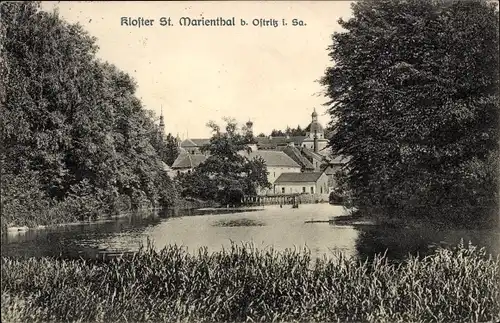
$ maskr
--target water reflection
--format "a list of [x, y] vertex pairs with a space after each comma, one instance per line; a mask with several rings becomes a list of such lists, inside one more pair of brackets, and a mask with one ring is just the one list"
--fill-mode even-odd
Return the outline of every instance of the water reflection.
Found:
[[[218, 210], [213, 209], [180, 211], [170, 210], [159, 214], [139, 215], [98, 223], [90, 223], [59, 227], [55, 229], [30, 231], [4, 237], [2, 241], [2, 256], [44, 256], [97, 258], [135, 251], [149, 240], [153, 241], [158, 249], [171, 244], [183, 245], [191, 252], [205, 246], [210, 251], [216, 251], [230, 247], [232, 242], [241, 243], [251, 243], [260, 248], [272, 247], [276, 250], [309, 248], [313, 256], [332, 256], [334, 252], [342, 252], [347, 256], [353, 256], [362, 259], [371, 258], [375, 254], [387, 251], [387, 256], [396, 261], [406, 258], [409, 253], [425, 255], [432, 253], [438, 245], [456, 245], [462, 239], [486, 248], [489, 253], [500, 254], [500, 232], [496, 230], [486, 230], [440, 231], [428, 229], [411, 230], [370, 226], [339, 226], [325, 223], [330, 217], [344, 214], [343, 208], [326, 204], [314, 204], [302, 205], [297, 209], [269, 206], [264, 209]], [[323, 223], [306, 223], [306, 221], [323, 221]]]
[[377, 226], [365, 226], [360, 229], [355, 244], [358, 258], [364, 260], [371, 259], [377, 254], [386, 254], [389, 259], [399, 261], [407, 258], [409, 254], [415, 255], [426, 256], [432, 254], [439, 247], [443, 247], [447, 248], [456, 246], [462, 242], [466, 245], [469, 243], [479, 247], [484, 247], [489, 254], [497, 255], [500, 254], [500, 232], [494, 229], [488, 230], [438, 230], [430, 228], [409, 229], [401, 228], [389, 228]]

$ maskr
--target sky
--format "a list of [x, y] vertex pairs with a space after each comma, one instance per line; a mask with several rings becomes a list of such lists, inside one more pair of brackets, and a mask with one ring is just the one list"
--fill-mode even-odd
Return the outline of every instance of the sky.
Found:
[[[98, 57], [113, 64], [133, 77], [137, 83], [137, 96], [146, 108], [153, 111], [159, 116], [162, 110], [165, 118], [165, 131], [184, 138], [205, 138], [211, 135], [206, 123], [211, 120], [223, 125], [223, 117], [230, 117], [242, 124], [251, 119], [254, 125], [254, 132], [269, 134], [274, 129], [309, 125], [314, 107], [318, 113], [320, 122], [326, 126], [330, 119], [326, 113], [324, 89], [317, 81], [332, 64], [327, 51], [333, 32], [342, 31], [338, 23], [339, 18], [347, 19], [351, 16], [350, 1], [286, 1], [266, 2], [262, 1], [144, 2], [75, 2], [56, 1], [42, 3], [42, 10], [51, 11], [57, 7], [62, 18], [71, 23], [80, 23], [91, 35], [96, 37], [99, 48]], [[236, 26], [180, 26], [182, 16], [197, 19], [235, 18]], [[121, 24], [122, 17], [154, 19], [153, 26], [126, 26]], [[253, 19], [262, 20], [276, 19], [281, 24], [277, 27], [252, 25]], [[160, 26], [160, 17], [171, 18], [171, 26]], [[293, 26], [292, 19], [304, 22], [302, 26]], [[241, 19], [250, 25], [240, 26]], [[288, 25], [281, 25], [284, 18]]]

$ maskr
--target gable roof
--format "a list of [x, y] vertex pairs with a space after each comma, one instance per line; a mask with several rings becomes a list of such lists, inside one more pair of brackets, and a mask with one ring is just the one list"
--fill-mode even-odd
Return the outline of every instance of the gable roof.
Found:
[[189, 169], [197, 167], [199, 165], [206, 160], [206, 156], [201, 154], [197, 154], [181, 153], [176, 159], [173, 164], [171, 168], [174, 169]]
[[331, 158], [330, 163], [335, 164], [342, 164], [342, 165], [347, 163], [351, 158], [349, 156], [339, 155], [337, 157]]
[[309, 160], [303, 156], [298, 148], [289, 146], [285, 146], [287, 147], [278, 147], [278, 150], [281, 150], [291, 158], [305, 169], [308, 170], [314, 170], [315, 168]]
[[168, 171], [167, 172], [171, 170], [171, 167], [166, 164], [165, 162], [161, 161], [160, 163], [161, 167], [164, 171]]
[[257, 146], [261, 148], [265, 147], [268, 148], [280, 146], [285, 146], [288, 144], [293, 142], [294, 144], [299, 145], [303, 142], [306, 137], [307, 136], [288, 136], [290, 137], [282, 136], [278, 136], [274, 137], [257, 137], [255, 138], [257, 142]]
[[301, 150], [305, 156], [316, 160], [320, 160], [320, 161], [324, 159], [324, 156], [309, 149], [305, 147], [302, 147], [302, 150]]
[[331, 166], [327, 167], [324, 171], [326, 175], [335, 175], [338, 170], [338, 166], [336, 167]]
[[256, 150], [246, 154], [250, 160], [251, 160], [257, 157], [261, 157], [265, 162], [267, 167], [293, 167], [302, 168], [299, 164], [282, 151], [278, 151], [268, 150], [270, 151], [262, 150]]
[[211, 139], [186, 139], [182, 141], [180, 145], [182, 147], [200, 147], [209, 144], [210, 140]]
[[296, 183], [310, 183], [314, 182], [315, 183], [320, 178], [323, 173], [321, 172], [305, 172], [303, 173], [283, 173], [275, 180], [274, 184]]

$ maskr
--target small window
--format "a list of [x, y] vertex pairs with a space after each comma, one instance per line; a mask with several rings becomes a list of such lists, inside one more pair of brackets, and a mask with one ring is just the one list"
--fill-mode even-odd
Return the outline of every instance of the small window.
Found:
[[314, 187], [310, 187], [310, 191], [312, 195], [314, 192]]
[[323, 187], [320, 187], [320, 193], [323, 194]]
[[306, 193], [306, 187], [302, 187], [302, 192], [305, 193]]
[[285, 191], [285, 187], [282, 187], [282, 192], [284, 195]]

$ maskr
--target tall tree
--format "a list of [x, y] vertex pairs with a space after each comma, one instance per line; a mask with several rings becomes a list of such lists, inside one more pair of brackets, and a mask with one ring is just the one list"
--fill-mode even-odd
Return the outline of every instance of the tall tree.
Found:
[[169, 133], [165, 139], [166, 143], [164, 160], [167, 165], [172, 166], [172, 165], [179, 155], [180, 151], [179, 150], [179, 144], [180, 144], [176, 138], [170, 133]]
[[[0, 6], [2, 81], [6, 86], [2, 95], [2, 131], [1, 136], [2, 206], [6, 206], [12, 217], [17, 209], [9, 207], [18, 204], [19, 210], [30, 201], [23, 192], [27, 183], [38, 190], [37, 198], [43, 201], [44, 208], [73, 200], [76, 209], [93, 208], [107, 213], [120, 196], [127, 196], [133, 204], [138, 205], [144, 202], [153, 205], [169, 200], [164, 196], [165, 185], [171, 193], [173, 188], [164, 177], [159, 155], [151, 144], [151, 134], [154, 130], [152, 119], [135, 96], [136, 85], [130, 77], [110, 64], [99, 61], [96, 57], [97, 47], [95, 38], [86, 33], [81, 26], [69, 24], [60, 18], [57, 11], [50, 13], [40, 11], [38, 2], [2, 2]], [[22, 221], [25, 216], [29, 217], [29, 211], [17, 219]], [[41, 209], [30, 214], [43, 212]]]
[[345, 31], [333, 34], [329, 55], [335, 66], [328, 68], [320, 83], [326, 87], [333, 134], [329, 143], [334, 153], [353, 156], [348, 165], [347, 181], [359, 205], [398, 209], [429, 210], [450, 207], [447, 216], [469, 213], [468, 206], [480, 206], [498, 210], [497, 197], [498, 167], [493, 167], [498, 160], [499, 116], [498, 96], [499, 42], [498, 10], [494, 4], [485, 1], [425, 0], [365, 0], [352, 4], [352, 19], [338, 21]]
[[245, 153], [248, 149], [248, 144], [254, 142], [245, 129], [238, 129], [237, 123], [234, 120], [226, 118], [226, 126], [223, 132], [215, 122], [209, 122], [208, 125], [214, 132], [209, 144], [201, 149], [209, 154], [207, 160], [201, 164], [190, 174], [184, 177], [183, 184], [184, 194], [196, 197], [201, 197], [215, 199], [223, 202], [228, 199], [228, 194], [232, 191], [239, 191], [243, 194], [250, 195], [254, 195], [259, 187], [269, 187], [269, 183], [267, 180], [267, 168], [264, 161], [258, 158], [253, 160], [249, 160]]
[[280, 136], [304, 136], [306, 135], [306, 131], [301, 128], [299, 124], [297, 127], [298, 128], [290, 128], [288, 125], [287, 127], [285, 130], [285, 131], [273, 129], [271, 133], [271, 136], [275, 137]]

